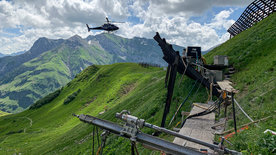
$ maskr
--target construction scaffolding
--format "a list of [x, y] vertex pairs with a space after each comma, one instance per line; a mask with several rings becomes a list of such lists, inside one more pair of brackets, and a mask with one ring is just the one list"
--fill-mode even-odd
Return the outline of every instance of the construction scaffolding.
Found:
[[250, 4], [245, 10], [235, 23], [227, 30], [230, 34], [230, 38], [253, 26], [256, 22], [257, 23], [265, 18], [274, 12], [276, 12], [276, 0], [256, 0]]

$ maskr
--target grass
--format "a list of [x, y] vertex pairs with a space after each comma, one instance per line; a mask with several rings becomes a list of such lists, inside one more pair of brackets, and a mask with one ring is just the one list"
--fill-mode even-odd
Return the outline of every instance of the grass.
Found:
[[[102, 66], [93, 66], [89, 67], [79, 74], [61, 90], [60, 94], [49, 103], [35, 109], [31, 109], [20, 113], [6, 116], [0, 118], [0, 154], [11, 154], [15, 153], [32, 154], [91, 154], [92, 136], [91, 137], [92, 126], [81, 122], [77, 119], [72, 117], [72, 113], [81, 114], [88, 114], [119, 123], [114, 114], [124, 109], [131, 111], [133, 115], [140, 117], [153, 124], [160, 125], [165, 101], [166, 91], [164, 84], [165, 71], [161, 68], [152, 67], [148, 68], [144, 68], [137, 64], [125, 63]], [[128, 140], [111, 135], [108, 139], [105, 154], [129, 153], [130, 151]], [[181, 94], [187, 94], [194, 81], [185, 77], [180, 86], [176, 85], [175, 92], [171, 108], [171, 113], [168, 115], [167, 124], [177, 107], [185, 97]], [[202, 86], [199, 92], [201, 98], [194, 95], [194, 100], [205, 102], [207, 95], [205, 90]], [[64, 100], [71, 94], [77, 91], [78, 89], [82, 89], [76, 97], [76, 98], [66, 105], [63, 104]], [[139, 151], [149, 155], [152, 151], [145, 149], [140, 145], [138, 145]], [[147, 129], [143, 129], [144, 132], [150, 134], [154, 131]], [[173, 137], [162, 135], [164, 139], [172, 140]], [[98, 114], [106, 109], [108, 110], [103, 114], [99, 116]], [[180, 120], [180, 116], [173, 124], [174, 125]], [[183, 108], [189, 110], [189, 104]], [[180, 76], [176, 79], [179, 83]], [[191, 103], [191, 99], [186, 103]]]
[[3, 116], [10, 114], [2, 111], [1, 111], [0, 112], [0, 117]]
[[[263, 132], [267, 129], [270, 129], [276, 131], [276, 121], [275, 117], [276, 113], [276, 88], [275, 90], [276, 82], [275, 78], [276, 76], [276, 22], [276, 14], [273, 14], [268, 17], [251, 28], [238, 35], [216, 48], [206, 55], [208, 62], [212, 63], [213, 56], [218, 55], [226, 55], [229, 57], [230, 63], [235, 67], [236, 71], [232, 78], [235, 86], [240, 92], [236, 95], [236, 99], [250, 116], [255, 120], [257, 120], [268, 116], [272, 116], [272, 118], [259, 123], [260, 128], [253, 125], [249, 126], [249, 129], [242, 132], [228, 140], [235, 145], [231, 148], [250, 154], [250, 153], [257, 154], [259, 153], [264, 154], [272, 154], [271, 150], [260, 148], [266, 145], [259, 144], [265, 136]], [[249, 120], [244, 116], [240, 110], [237, 110], [237, 120], [238, 126], [249, 122]], [[228, 124], [228, 129], [233, 127], [233, 120], [230, 120]], [[231, 115], [231, 110], [229, 110], [229, 115]], [[274, 144], [274, 148], [276, 148], [275, 142]]]
[[[101, 65], [122, 62], [149, 62], [159, 64], [166, 64], [162, 59], [160, 49], [156, 42], [152, 39], [137, 38], [131, 39], [122, 38], [113, 34], [99, 34], [101, 35], [91, 36], [89, 40], [84, 39], [74, 43], [71, 41], [65, 40], [62, 44], [55, 48], [45, 52], [29, 61], [22, 64], [11, 72], [5, 73], [5, 76], [1, 77], [0, 84], [0, 110], [12, 113], [21, 112], [35, 102], [50, 93], [65, 85], [73, 79], [80, 72], [87, 67], [93, 64]], [[180, 48], [182, 47], [176, 46], [176, 47]]]
[[[22, 71], [26, 68], [32, 68], [32, 70], [26, 71], [19, 74], [15, 76], [13, 80], [6, 83], [1, 84], [0, 88], [1, 92], [6, 93], [10, 93], [11, 98], [0, 98], [0, 102], [4, 103], [1, 108], [6, 111], [11, 112], [19, 112], [27, 108], [31, 104], [40, 98], [44, 97], [44, 96], [71, 81], [81, 70], [87, 67], [92, 64], [107, 64], [111, 62], [112, 55], [105, 51], [100, 49], [96, 46], [92, 46], [87, 48], [80, 47], [75, 49], [71, 49], [70, 47], [63, 44], [63, 46], [57, 49], [51, 50], [42, 54], [38, 57], [31, 60], [21, 65]], [[28, 96], [26, 95], [26, 100], [20, 96], [23, 96], [22, 91], [29, 91]], [[16, 93], [21, 94], [16, 97]], [[89, 53], [93, 50], [93, 54]]]

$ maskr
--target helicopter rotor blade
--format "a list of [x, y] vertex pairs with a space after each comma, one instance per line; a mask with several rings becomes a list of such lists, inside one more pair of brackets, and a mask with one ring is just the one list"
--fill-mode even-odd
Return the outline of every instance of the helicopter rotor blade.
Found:
[[109, 23], [110, 22], [107, 16], [106, 17], [106, 22]]
[[122, 22], [110, 21], [112, 23], [125, 23], [127, 22]]

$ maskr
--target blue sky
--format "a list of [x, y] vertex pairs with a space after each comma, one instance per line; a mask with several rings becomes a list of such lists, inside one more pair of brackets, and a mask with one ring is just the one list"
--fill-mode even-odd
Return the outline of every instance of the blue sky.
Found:
[[0, 53], [8, 54], [21, 51], [28, 50], [39, 37], [46, 37], [51, 39], [68, 38], [76, 34], [84, 38], [90, 35], [96, 35], [102, 31], [93, 31], [88, 34], [85, 24], [87, 23], [93, 26], [99, 26], [105, 22], [106, 15], [112, 20], [126, 22], [121, 24], [117, 24], [120, 28], [115, 34], [126, 38], [139, 37], [152, 38], [157, 31], [171, 43], [177, 44], [183, 46], [200, 46], [205, 50], [225, 41], [229, 38], [227, 30], [239, 17], [246, 7], [253, 0], [172, 0], [82, 0], [48, 0], [38, 1], [34, 0], [18, 1], [10, 1], [0, 0]]
[[[237, 20], [245, 9], [247, 7], [221, 7], [215, 6], [210, 9], [206, 11], [207, 12], [200, 16], [194, 16], [190, 18], [190, 22], [195, 21], [193, 22], [197, 22], [201, 24], [207, 23], [211, 21], [212, 21], [213, 17], [219, 13], [224, 10], [228, 10], [232, 9], [234, 10], [229, 17], [229, 19], [231, 19], [235, 21]], [[217, 32], [219, 35], [223, 35], [225, 33], [225, 29], [221, 30], [217, 30]]]

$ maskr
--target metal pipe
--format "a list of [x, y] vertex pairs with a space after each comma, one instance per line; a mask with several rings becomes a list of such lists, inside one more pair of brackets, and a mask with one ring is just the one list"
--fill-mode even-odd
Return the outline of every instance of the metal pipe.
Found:
[[[178, 145], [150, 135], [140, 132], [138, 132], [136, 136], [136, 140], [141, 143], [152, 147], [156, 149], [165, 151], [166, 152], [171, 154], [182, 155], [204, 155], [203, 153], [195, 151], [191, 149], [187, 148], [183, 146]], [[82, 115], [73, 115], [79, 118], [82, 121], [86, 123], [92, 124], [100, 127], [111, 132], [112, 133], [119, 135], [126, 138], [130, 138], [131, 136], [126, 134], [122, 135], [120, 135], [120, 133], [123, 129], [123, 127], [116, 124], [115, 123], [100, 119], [89, 115], [85, 115], [81, 114]]]
[[177, 137], [193, 142], [210, 148], [214, 150], [218, 150], [226, 152], [224, 153], [238, 154], [239, 152], [225, 148], [222, 149], [222, 147], [218, 145], [208, 143], [191, 137], [179, 134], [179, 133], [169, 130], [165, 128], [161, 127], [145, 122], [145, 120], [137, 118], [137, 117], [122, 113], [126, 111], [122, 111], [121, 113], [117, 113], [116, 116], [116, 117], [121, 119], [125, 121], [130, 123], [135, 124], [141, 128], [145, 126], [146, 127], [156, 130], [156, 131], [161, 132]]
[[[220, 146], [218, 145], [208, 143], [191, 137], [179, 134], [179, 133], [169, 130], [165, 128], [159, 127], [155, 125], [145, 122], [144, 126], [147, 127], [151, 128], [160, 132], [163, 132], [174, 136], [177, 137], [193, 142], [210, 148], [214, 150], [222, 150]], [[240, 153], [234, 150], [231, 150], [227, 148], [224, 148], [225, 153], [238, 154]]]
[[163, 132], [171, 135], [177, 137], [193, 142], [194, 142], [201, 145], [206, 146], [214, 150], [215, 149], [220, 149], [218, 145], [208, 143], [194, 138], [187, 136], [182, 135], [176, 132], [169, 130], [165, 128], [159, 127], [158, 126], [147, 123], [145, 123], [145, 126], [161, 132]]

